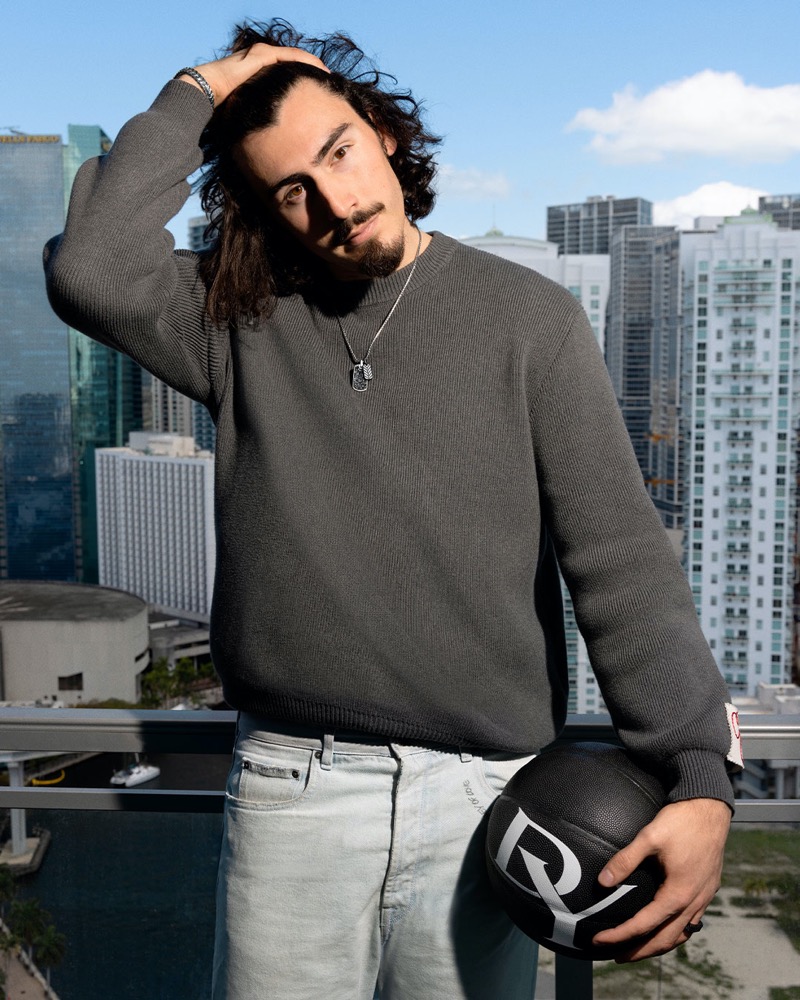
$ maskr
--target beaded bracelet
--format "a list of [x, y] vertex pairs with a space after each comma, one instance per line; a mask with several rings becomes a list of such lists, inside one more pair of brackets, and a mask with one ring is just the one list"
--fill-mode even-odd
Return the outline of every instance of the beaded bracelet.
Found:
[[205, 78], [195, 69], [191, 67], [184, 67], [177, 73], [173, 79], [176, 79], [183, 75], [187, 75], [194, 79], [201, 88], [211, 104], [212, 111], [214, 110], [215, 104], [213, 91]]

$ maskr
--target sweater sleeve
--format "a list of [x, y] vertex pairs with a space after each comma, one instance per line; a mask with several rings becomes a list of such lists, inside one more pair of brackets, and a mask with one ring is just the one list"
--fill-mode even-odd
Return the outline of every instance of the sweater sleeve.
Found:
[[74, 181], [65, 231], [46, 245], [44, 259], [48, 293], [53, 310], [70, 326], [133, 357], [142, 366], [183, 393], [207, 404], [214, 415], [225, 363], [224, 343], [208, 324], [204, 310], [205, 293], [197, 272], [197, 256], [187, 251], [174, 252], [174, 241], [165, 226], [184, 204], [190, 191], [187, 179], [203, 163], [199, 140], [211, 110], [203, 93], [181, 81], [172, 81], [163, 89], [150, 109], [125, 124], [108, 155], [83, 163]]
[[731, 748], [731, 734], [726, 707], [727, 689], [701, 632], [689, 587], [647, 492], [600, 352], [584, 312], [576, 307], [571, 327], [535, 392], [531, 421], [544, 513], [574, 605], [577, 621], [617, 732], [628, 748], [662, 771], [671, 787], [670, 800], [709, 796], [733, 803], [725, 762]]

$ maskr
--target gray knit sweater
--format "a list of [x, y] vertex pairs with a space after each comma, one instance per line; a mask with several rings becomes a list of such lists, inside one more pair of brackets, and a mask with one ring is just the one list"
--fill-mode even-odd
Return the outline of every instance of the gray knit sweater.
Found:
[[[65, 322], [131, 355], [161, 379], [207, 406], [217, 423], [216, 502], [218, 562], [212, 618], [212, 652], [228, 701], [237, 708], [281, 720], [356, 730], [388, 738], [525, 752], [541, 747], [557, 735], [565, 719], [568, 680], [556, 553], [602, 690], [621, 738], [668, 774], [675, 799], [703, 795], [731, 801], [724, 760], [729, 744], [724, 685], [699, 629], [688, 587], [645, 491], [592, 330], [577, 302], [560, 287], [531, 271], [435, 234], [394, 316], [372, 351], [374, 378], [367, 393], [353, 392], [348, 379], [351, 364], [335, 317], [321, 295], [282, 297], [268, 322], [228, 332], [207, 323], [195, 255], [177, 252], [163, 227], [185, 201], [188, 177], [201, 163], [198, 140], [209, 114], [204, 94], [180, 81], [168, 84], [151, 109], [124, 126], [109, 156], [86, 163], [76, 179], [66, 230], [45, 252], [51, 304]], [[343, 285], [336, 297], [348, 337], [357, 354], [365, 349], [407, 276], [405, 268], [386, 279]]]

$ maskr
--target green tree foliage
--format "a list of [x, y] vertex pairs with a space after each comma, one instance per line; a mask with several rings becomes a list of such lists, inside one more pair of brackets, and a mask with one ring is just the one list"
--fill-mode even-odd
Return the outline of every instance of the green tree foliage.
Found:
[[102, 700], [94, 700], [87, 702], [82, 702], [72, 707], [88, 709], [130, 709], [139, 707], [138, 703], [132, 702], [117, 698], [110, 698]]
[[198, 666], [197, 674], [200, 679], [205, 680], [216, 680], [217, 676], [216, 671], [211, 661], [206, 661]]
[[174, 668], [170, 669], [167, 659], [162, 657], [154, 662], [141, 678], [141, 705], [147, 708], [158, 708], [171, 699], [183, 699], [191, 697], [199, 681], [207, 680], [214, 676], [213, 666], [209, 663], [196, 668], [193, 661], [185, 656], [176, 662]]
[[14, 898], [16, 894], [16, 884], [11, 870], [8, 865], [0, 865], [0, 917], [5, 923], [7, 906]]
[[0, 987], [4, 987], [8, 978], [8, 961], [18, 947], [26, 947], [29, 959], [46, 968], [46, 978], [49, 987], [51, 969], [61, 963], [65, 955], [67, 943], [65, 935], [61, 934], [52, 923], [51, 915], [41, 905], [37, 899], [17, 899], [16, 894], [16, 882], [9, 866], [0, 864], [0, 915], [7, 929], [0, 932], [0, 951], [5, 957], [5, 969], [0, 971]]
[[34, 946], [37, 964], [44, 967], [46, 971], [46, 980], [49, 988], [51, 969], [62, 962], [66, 952], [66, 937], [55, 929], [55, 925], [47, 924], [34, 942]]
[[152, 663], [149, 670], [141, 676], [141, 704], [147, 708], [158, 708], [167, 700], [175, 696], [175, 680], [173, 674], [169, 669], [167, 658], [160, 658]]
[[51, 920], [50, 914], [42, 907], [38, 900], [34, 899], [21, 900], [15, 898], [11, 904], [9, 919], [10, 927], [23, 946], [27, 948], [28, 957], [32, 960], [34, 943], [41, 935]]

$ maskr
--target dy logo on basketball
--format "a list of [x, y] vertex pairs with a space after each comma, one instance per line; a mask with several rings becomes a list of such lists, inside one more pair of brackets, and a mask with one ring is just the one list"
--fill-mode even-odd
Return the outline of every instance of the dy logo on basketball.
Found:
[[[571, 849], [551, 833], [531, 820], [519, 809], [509, 826], [495, 856], [495, 862], [502, 871], [525, 892], [542, 899], [554, 917], [553, 931], [544, 939], [571, 949], [575, 947], [575, 932], [579, 922], [607, 908], [636, 887], [632, 885], [619, 885], [612, 894], [575, 913], [570, 909], [567, 899], [580, 885], [583, 872], [578, 859]], [[561, 873], [555, 884], [551, 879], [549, 869], [551, 863], [537, 856], [520, 844], [520, 838], [530, 829], [535, 831], [556, 847], [561, 857]], [[532, 884], [526, 886], [508, 870], [514, 851], [519, 851]]]

